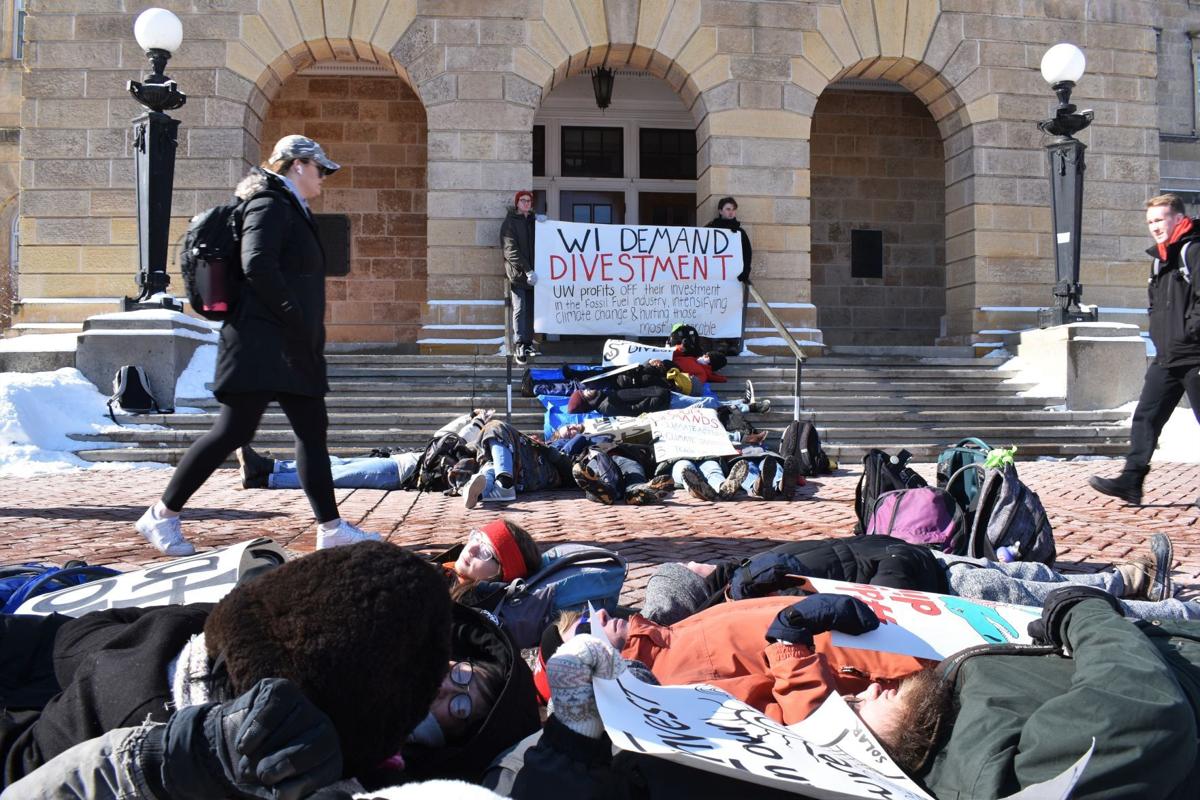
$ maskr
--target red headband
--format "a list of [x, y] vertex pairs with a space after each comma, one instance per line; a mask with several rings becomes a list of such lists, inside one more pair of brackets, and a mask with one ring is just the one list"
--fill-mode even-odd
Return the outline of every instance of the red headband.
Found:
[[524, 558], [511, 532], [502, 519], [491, 522], [481, 528], [481, 532], [486, 536], [491, 544], [501, 568], [501, 579], [506, 582], [525, 577], [528, 573]]

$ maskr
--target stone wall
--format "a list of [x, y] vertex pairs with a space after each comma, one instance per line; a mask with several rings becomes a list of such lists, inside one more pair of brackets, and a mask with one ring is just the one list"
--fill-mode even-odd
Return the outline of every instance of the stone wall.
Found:
[[312, 203], [313, 212], [346, 214], [350, 220], [352, 262], [349, 276], [328, 279], [327, 334], [332, 342], [411, 342], [416, 340], [425, 300], [426, 270], [426, 136], [424, 107], [399, 77], [290, 77], [270, 106], [262, 130], [262, 151], [264, 160], [279, 137], [298, 132], [316, 139], [342, 168], [324, 181], [322, 196]]
[[[812, 192], [812, 293], [825, 343], [833, 345], [932, 345], [939, 336], [939, 323], [945, 307], [944, 226], [944, 149], [933, 120], [922, 103], [909, 93], [829, 90], [820, 96], [814, 113], [811, 144]], [[851, 233], [853, 229], [880, 230], [883, 235], [883, 277], [879, 279], [851, 278]]]

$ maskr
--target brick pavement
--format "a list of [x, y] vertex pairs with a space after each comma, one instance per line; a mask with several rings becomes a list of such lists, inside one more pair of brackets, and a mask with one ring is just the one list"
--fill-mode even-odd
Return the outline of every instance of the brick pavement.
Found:
[[[660, 507], [608, 507], [586, 501], [578, 491], [524, 495], [503, 512], [530, 529], [544, 547], [566, 542], [594, 542], [619, 551], [629, 559], [632, 571], [622, 601], [638, 605], [653, 566], [671, 560], [707, 560], [741, 556], [791, 539], [849, 534], [853, 524], [853, 498], [858, 469], [815, 480], [798, 492], [797, 501], [702, 503], [682, 492]], [[1088, 571], [1102, 568], [1142, 550], [1152, 532], [1167, 531], [1175, 541], [1176, 565], [1174, 576], [1183, 598], [1200, 597], [1200, 527], [1197, 509], [1190, 504], [1200, 490], [1200, 465], [1157, 465], [1147, 484], [1146, 506], [1129, 508], [1086, 487], [1086, 475], [1116, 473], [1118, 461], [1019, 463], [1022, 478], [1040, 494], [1054, 524], [1061, 568]], [[162, 491], [171, 473], [167, 469], [82, 472], [22, 479], [0, 478], [0, 517], [6, 518], [5, 535], [0, 538], [0, 563], [76, 558], [127, 568], [165, 559], [143, 542], [132, 523]], [[220, 547], [258, 535], [269, 536], [295, 553], [310, 552], [314, 546], [315, 529], [305, 497], [300, 491], [240, 491], [235, 470], [221, 470], [201, 489], [185, 512], [185, 533], [200, 547]], [[339, 490], [342, 515], [365, 528], [386, 533], [391, 541], [424, 549], [454, 543], [462, 533], [492, 518], [497, 512], [486, 505], [468, 512], [457, 497], [371, 490]], [[932, 464], [917, 468], [932, 478]]]

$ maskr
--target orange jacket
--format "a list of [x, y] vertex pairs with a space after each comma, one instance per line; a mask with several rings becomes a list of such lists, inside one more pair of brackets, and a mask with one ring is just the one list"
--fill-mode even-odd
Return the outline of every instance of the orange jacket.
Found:
[[643, 662], [664, 685], [707, 683], [718, 687], [777, 721], [791, 725], [803, 719], [819, 707], [833, 687], [841, 694], [858, 693], [875, 681], [886, 686], [933, 663], [909, 656], [832, 646], [830, 633], [814, 635], [815, 647], [765, 642], [765, 632], [779, 611], [797, 602], [796, 597], [767, 597], [719, 604], [669, 627], [658, 625], [636, 615], [630, 619], [628, 639], [621, 656]]

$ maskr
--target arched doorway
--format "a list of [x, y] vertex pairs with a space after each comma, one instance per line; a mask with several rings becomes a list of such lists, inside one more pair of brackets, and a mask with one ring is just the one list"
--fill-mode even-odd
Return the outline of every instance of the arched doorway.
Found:
[[[368, 62], [338, 62], [316, 62], [288, 78], [272, 100], [263, 121], [260, 142], [264, 159], [279, 137], [298, 132], [317, 140], [343, 168], [326, 180], [322, 196], [313, 203], [313, 211], [322, 219], [326, 249], [349, 247], [349, 273], [327, 281], [327, 332], [330, 341], [402, 344], [417, 340], [426, 293], [426, 183], [427, 127], [424, 106], [408, 84], [392, 71]], [[343, 256], [341, 251], [326, 254], [333, 261]], [[348, 241], [338, 238], [338, 229], [348, 232]]]
[[831, 345], [884, 346], [936, 344], [946, 306], [945, 231], [945, 165], [942, 140], [937, 125], [923, 103], [905, 88], [882, 81], [845, 81], [832, 85], [820, 95], [813, 116], [811, 140], [812, 196], [812, 292], [825, 342]]

